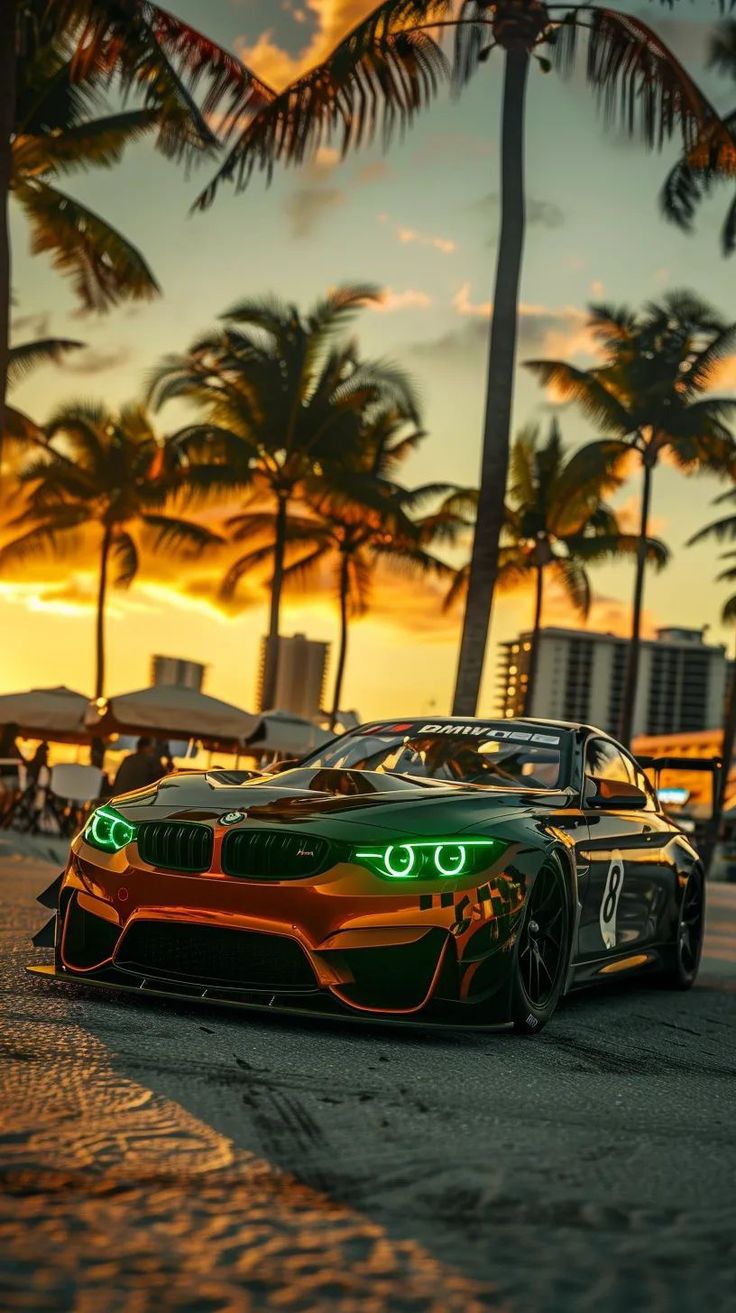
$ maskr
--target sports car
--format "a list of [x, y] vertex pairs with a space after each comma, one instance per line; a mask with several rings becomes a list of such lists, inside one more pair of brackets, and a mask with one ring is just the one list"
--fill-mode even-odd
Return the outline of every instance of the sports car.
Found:
[[54, 964], [28, 968], [47, 978], [211, 1003], [329, 1015], [540, 1032], [565, 992], [635, 974], [683, 990], [694, 984], [701, 954], [705, 888], [703, 867], [689, 835], [663, 811], [643, 765], [605, 733], [586, 725], [530, 720], [414, 719], [366, 724], [337, 738], [303, 761], [263, 773], [220, 770], [176, 774], [96, 807], [72, 842], [67, 868], [39, 899], [55, 913], [34, 942], [54, 947]]

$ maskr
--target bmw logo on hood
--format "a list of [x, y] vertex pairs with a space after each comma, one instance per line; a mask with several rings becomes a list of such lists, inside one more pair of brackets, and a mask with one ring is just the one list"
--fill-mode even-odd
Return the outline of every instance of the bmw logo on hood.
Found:
[[225, 825], [231, 825], [236, 824], [246, 819], [247, 813], [243, 811], [233, 811], [223, 814], [219, 819], [219, 823]]

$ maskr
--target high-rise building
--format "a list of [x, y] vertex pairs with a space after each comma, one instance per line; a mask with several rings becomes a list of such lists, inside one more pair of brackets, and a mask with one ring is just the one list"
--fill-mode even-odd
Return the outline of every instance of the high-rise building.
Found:
[[[727, 670], [725, 648], [705, 642], [704, 631], [672, 627], [658, 630], [656, 639], [642, 641], [633, 735], [655, 735], [686, 732], [718, 727], [722, 722]], [[540, 632], [537, 670], [530, 714], [537, 717], [589, 723], [615, 734], [620, 724], [628, 644], [628, 640], [612, 634], [547, 627]], [[499, 698], [501, 714], [508, 717], [522, 714], [528, 677], [531, 636], [528, 632], [503, 645], [499, 673]]]
[[322, 706], [329, 647], [329, 643], [308, 639], [304, 634], [296, 634], [289, 637], [279, 636], [277, 680], [274, 708], [263, 707], [263, 692], [265, 660], [268, 640], [265, 636], [261, 641], [260, 663], [257, 683], [256, 702], [258, 710], [285, 710], [309, 719], [317, 717]]
[[153, 655], [151, 663], [151, 685], [174, 685], [202, 691], [204, 681], [206, 666], [195, 661], [159, 655]]

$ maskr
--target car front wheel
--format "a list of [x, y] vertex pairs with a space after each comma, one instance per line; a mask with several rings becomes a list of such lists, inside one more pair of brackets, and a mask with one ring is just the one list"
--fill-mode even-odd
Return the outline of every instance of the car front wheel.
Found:
[[537, 1035], [554, 1013], [564, 985], [570, 950], [570, 897], [564, 871], [559, 861], [553, 857], [548, 859], [537, 875], [528, 897], [524, 918], [517, 942], [514, 977], [512, 985], [511, 1014], [514, 1029], [518, 1034]]

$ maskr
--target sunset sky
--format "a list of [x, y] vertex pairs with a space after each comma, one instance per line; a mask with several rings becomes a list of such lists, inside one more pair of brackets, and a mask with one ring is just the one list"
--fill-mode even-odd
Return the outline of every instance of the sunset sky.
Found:
[[[382, 307], [365, 311], [355, 325], [365, 354], [388, 357], [412, 372], [421, 391], [428, 437], [405, 471], [406, 482], [449, 479], [466, 484], [477, 483], [489, 306], [498, 222], [498, 145], [500, 62], [491, 58], [458, 102], [444, 96], [387, 155], [368, 149], [342, 163], [328, 149], [308, 168], [278, 172], [270, 189], [257, 179], [242, 196], [224, 188], [210, 211], [190, 217], [188, 208], [208, 174], [206, 165], [188, 178], [144, 144], [131, 149], [116, 171], [71, 175], [63, 185], [138, 243], [164, 290], [158, 302], [80, 318], [68, 287], [43, 257], [30, 258], [24, 221], [14, 212], [14, 341], [50, 334], [82, 338], [88, 347], [63, 368], [38, 370], [11, 398], [41, 422], [60, 401], [86, 396], [119, 403], [141, 395], [148, 372], [166, 352], [181, 350], [239, 297], [275, 293], [304, 306], [341, 281], [375, 281], [387, 290]], [[725, 186], [698, 218], [694, 235], [685, 235], [659, 217], [658, 192], [675, 151], [658, 158], [604, 132], [582, 78], [565, 83], [534, 68], [531, 79], [528, 136], [529, 227], [524, 276], [520, 356], [560, 355], [591, 363], [583, 313], [590, 300], [638, 303], [676, 287], [691, 287], [736, 318], [736, 261], [720, 256], [719, 226], [731, 194]], [[211, 597], [216, 564], [189, 571], [152, 562], [132, 590], [112, 597], [109, 620], [109, 693], [144, 686], [152, 652], [192, 658], [208, 664], [207, 691], [249, 708], [253, 705], [257, 644], [265, 624], [265, 592], [253, 586], [239, 615], [223, 615]], [[354, 626], [343, 702], [366, 717], [450, 709], [460, 615], [441, 616], [438, 594], [383, 577], [376, 587], [374, 611]], [[93, 575], [82, 558], [55, 565], [40, 561], [26, 577], [0, 580], [0, 691], [64, 682], [88, 694], [92, 681]], [[371, 4], [359, 0], [170, 0], [170, 9], [236, 51], [268, 81], [280, 84], [318, 59]], [[718, 485], [710, 478], [688, 481], [664, 466], [657, 473], [653, 525], [676, 554], [670, 568], [647, 583], [647, 629], [660, 624], [710, 625], [713, 640], [729, 640], [717, 619], [727, 591], [712, 581], [717, 571], [713, 548], [684, 549], [684, 541], [709, 517]], [[717, 3], [696, 0], [670, 11], [655, 4], [625, 6], [651, 23], [724, 111], [736, 104], [736, 87], [704, 73], [707, 31], [718, 15]], [[590, 627], [626, 630], [633, 571], [621, 566], [597, 570]], [[337, 625], [330, 595], [290, 596], [281, 629], [333, 640]], [[520, 592], [497, 602], [481, 712], [493, 711], [495, 646], [530, 621], [530, 597]], [[550, 416], [550, 401], [520, 368], [514, 425]], [[563, 432], [571, 444], [596, 436], [574, 412], [561, 413]], [[633, 483], [616, 500], [633, 527], [639, 491]], [[545, 619], [557, 623], [572, 619], [553, 596]], [[178, 425], [182, 416], [161, 412], [161, 432]], [[722, 391], [736, 384], [736, 368], [728, 366]]]

